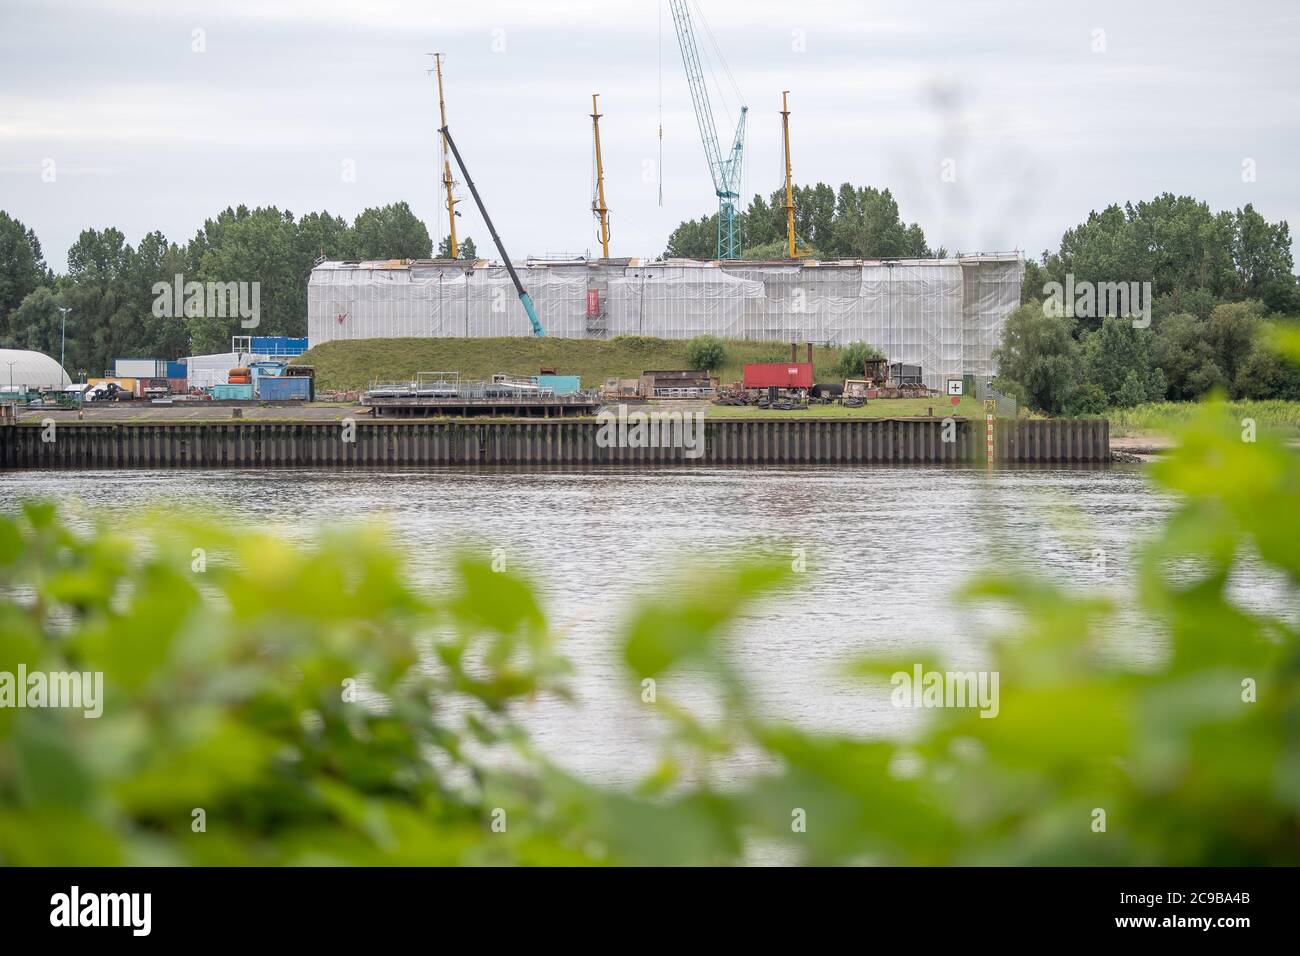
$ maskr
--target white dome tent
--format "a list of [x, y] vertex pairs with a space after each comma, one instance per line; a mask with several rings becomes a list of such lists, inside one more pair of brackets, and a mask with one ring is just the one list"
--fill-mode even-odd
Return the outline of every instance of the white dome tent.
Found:
[[33, 391], [50, 388], [62, 389], [72, 382], [57, 360], [37, 351], [10, 349], [0, 349], [0, 392], [28, 390]]

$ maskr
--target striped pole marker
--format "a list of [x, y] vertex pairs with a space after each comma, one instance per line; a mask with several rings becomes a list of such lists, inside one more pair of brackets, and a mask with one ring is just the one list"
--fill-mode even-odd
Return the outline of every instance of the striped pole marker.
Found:
[[986, 453], [986, 463], [988, 467], [992, 466], [994, 459], [994, 417], [996, 406], [996, 402], [987, 400], [985, 402], [987, 440]]

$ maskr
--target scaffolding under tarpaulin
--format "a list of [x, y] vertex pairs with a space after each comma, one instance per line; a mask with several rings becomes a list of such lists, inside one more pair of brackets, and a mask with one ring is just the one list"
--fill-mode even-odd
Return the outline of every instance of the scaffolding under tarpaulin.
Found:
[[[557, 264], [528, 260], [516, 268], [549, 335], [570, 338], [636, 335], [685, 340], [704, 333], [724, 338], [845, 345], [861, 341], [880, 349], [892, 363], [921, 365], [926, 386], [940, 390], [950, 376], [995, 374], [993, 355], [1007, 314], [1019, 304], [1024, 261], [1017, 253], [943, 259], [849, 260], [810, 262], [582, 260]], [[369, 338], [526, 336], [529, 328], [519, 321], [513, 285], [505, 268], [485, 261], [400, 260], [380, 262], [325, 262], [313, 269], [308, 288], [309, 344]], [[600, 322], [591, 322], [591, 292], [596, 292]]]

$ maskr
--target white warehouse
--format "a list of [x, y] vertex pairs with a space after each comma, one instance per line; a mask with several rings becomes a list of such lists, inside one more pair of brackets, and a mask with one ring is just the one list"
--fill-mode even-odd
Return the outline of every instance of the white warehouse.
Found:
[[[921, 365], [927, 385], [941, 389], [946, 377], [968, 374], [984, 377], [995, 373], [993, 356], [1006, 315], [1019, 304], [1024, 263], [1018, 253], [940, 259], [732, 262], [610, 260], [528, 261], [517, 268], [549, 336], [574, 338], [637, 335], [682, 339], [698, 335], [842, 345], [861, 340], [882, 350], [891, 361]], [[311, 347], [330, 341], [378, 338], [528, 336], [531, 330], [505, 268], [483, 260], [395, 260], [321, 263], [313, 270], [308, 287], [308, 336]]]

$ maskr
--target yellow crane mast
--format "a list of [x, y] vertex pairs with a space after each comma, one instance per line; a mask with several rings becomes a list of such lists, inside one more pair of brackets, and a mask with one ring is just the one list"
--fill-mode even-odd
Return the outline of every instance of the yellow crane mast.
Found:
[[[451, 258], [459, 258], [459, 252], [455, 221], [456, 213], [454, 207], [457, 202], [453, 194], [453, 182], [450, 166], [446, 134], [440, 133], [440, 138], [444, 170], [443, 182], [446, 190], [446, 204], [449, 220], [449, 250]], [[443, 53], [434, 54], [439, 96], [439, 105], [441, 121], [440, 130], [446, 130], [447, 124], [441, 68]]]
[[783, 91], [783, 109], [781, 114], [783, 118], [784, 159], [785, 163], [785, 186], [786, 200], [783, 208], [786, 213], [788, 258], [794, 259], [798, 257], [796, 250], [795, 241], [794, 209], [792, 185], [792, 167], [790, 149], [789, 126], [788, 91]]
[[597, 104], [598, 94], [592, 94], [593, 112], [591, 116], [593, 123], [596, 183], [592, 204], [592, 210], [599, 222], [600, 230], [599, 234], [602, 247], [602, 258], [609, 259], [609, 236], [608, 209], [606, 205], [603, 176], [603, 165], [599, 129], [599, 114]]

